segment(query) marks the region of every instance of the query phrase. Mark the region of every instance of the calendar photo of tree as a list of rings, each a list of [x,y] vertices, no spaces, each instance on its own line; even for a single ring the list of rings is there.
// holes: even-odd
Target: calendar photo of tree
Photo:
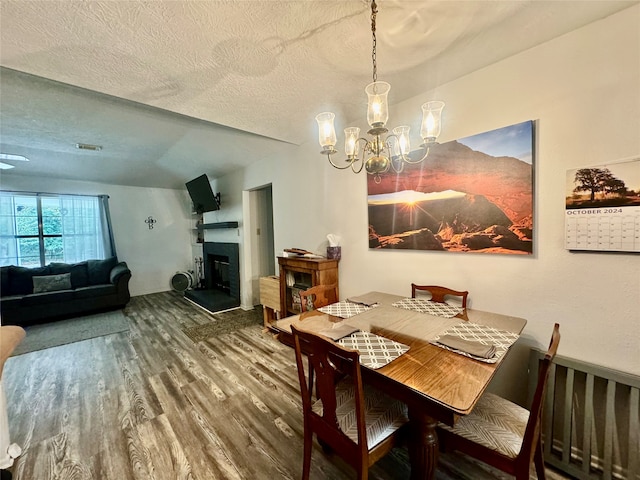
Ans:
[[[566,209],[578,209],[604,207],[640,206],[640,158],[631,161],[616,164],[568,170],[567,177]]]

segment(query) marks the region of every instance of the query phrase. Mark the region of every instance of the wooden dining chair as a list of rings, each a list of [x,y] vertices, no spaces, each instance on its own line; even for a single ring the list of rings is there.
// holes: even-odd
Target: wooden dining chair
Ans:
[[[416,291],[426,291],[430,293],[432,301],[441,303],[445,303],[445,297],[450,296],[461,297],[461,306],[466,309],[468,293],[468,291],[457,291],[446,287],[436,286],[418,285],[413,283],[411,284],[412,292],[412,298],[416,298]]]
[[[438,433],[443,450],[457,450],[467,454],[507,473],[515,476],[516,480],[529,480],[530,464],[534,462],[538,480],[546,480],[540,428],[545,389],[550,367],[556,353],[560,340],[559,324],[555,323],[553,332],[548,350],[540,364],[537,385],[529,411],[507,400],[493,394],[485,393],[470,414],[461,418],[453,427],[442,424],[438,425]]]
[[[300,292],[301,306],[302,312],[310,310],[314,310],[330,304],[338,302],[337,293],[337,287],[335,283],[330,285],[317,285],[306,290]]]
[[[302,331],[291,325],[303,407],[304,433],[303,480],[309,480],[313,437],[314,433],[325,451],[331,451],[337,454],[355,469],[359,480],[367,480],[369,467],[401,442],[404,428],[408,421],[406,405],[369,386],[363,386],[358,351],[345,349],[325,337]],[[306,381],[303,354],[308,357],[310,369],[315,370],[317,399],[312,399],[311,390]]]

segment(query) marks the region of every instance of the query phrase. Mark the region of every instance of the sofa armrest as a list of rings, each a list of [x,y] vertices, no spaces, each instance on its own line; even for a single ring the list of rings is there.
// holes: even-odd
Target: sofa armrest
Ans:
[[[126,263],[124,262],[120,262],[113,267],[110,273],[110,280],[112,284],[116,285],[123,276],[128,274],[130,278],[131,273]]]

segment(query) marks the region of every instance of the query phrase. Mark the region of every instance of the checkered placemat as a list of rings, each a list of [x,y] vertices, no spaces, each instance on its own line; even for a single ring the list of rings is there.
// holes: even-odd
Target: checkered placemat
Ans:
[[[461,307],[439,302],[434,302],[430,300],[415,298],[405,298],[393,303],[392,306],[403,309],[416,311],[422,313],[427,313],[436,316],[447,318],[451,318],[462,312],[465,310]]]
[[[369,332],[359,331],[341,339],[337,343],[345,348],[358,350],[360,354],[360,363],[369,368],[376,369],[384,366],[403,354],[409,350],[408,346],[380,336],[373,334]]]
[[[341,301],[317,309],[326,314],[346,319],[358,314],[379,306],[377,305],[368,306],[356,303],[345,301]]]
[[[444,332],[434,338],[431,342],[437,346],[486,363],[496,363],[508,350],[511,345],[519,338],[518,334],[483,325],[466,322],[462,322],[448,329]],[[488,359],[474,356],[465,352],[451,348],[436,342],[442,335],[450,335],[458,337],[468,341],[475,341],[485,345],[494,345],[496,348],[496,353],[494,357]]]

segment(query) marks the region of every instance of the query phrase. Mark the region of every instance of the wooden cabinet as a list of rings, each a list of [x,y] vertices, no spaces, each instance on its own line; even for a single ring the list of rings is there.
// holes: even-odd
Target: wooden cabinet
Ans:
[[[301,313],[300,308],[299,292],[317,285],[328,285],[335,284],[337,293],[339,298],[338,279],[338,259],[295,257],[278,257],[278,261],[280,272],[280,316],[284,317]]]

